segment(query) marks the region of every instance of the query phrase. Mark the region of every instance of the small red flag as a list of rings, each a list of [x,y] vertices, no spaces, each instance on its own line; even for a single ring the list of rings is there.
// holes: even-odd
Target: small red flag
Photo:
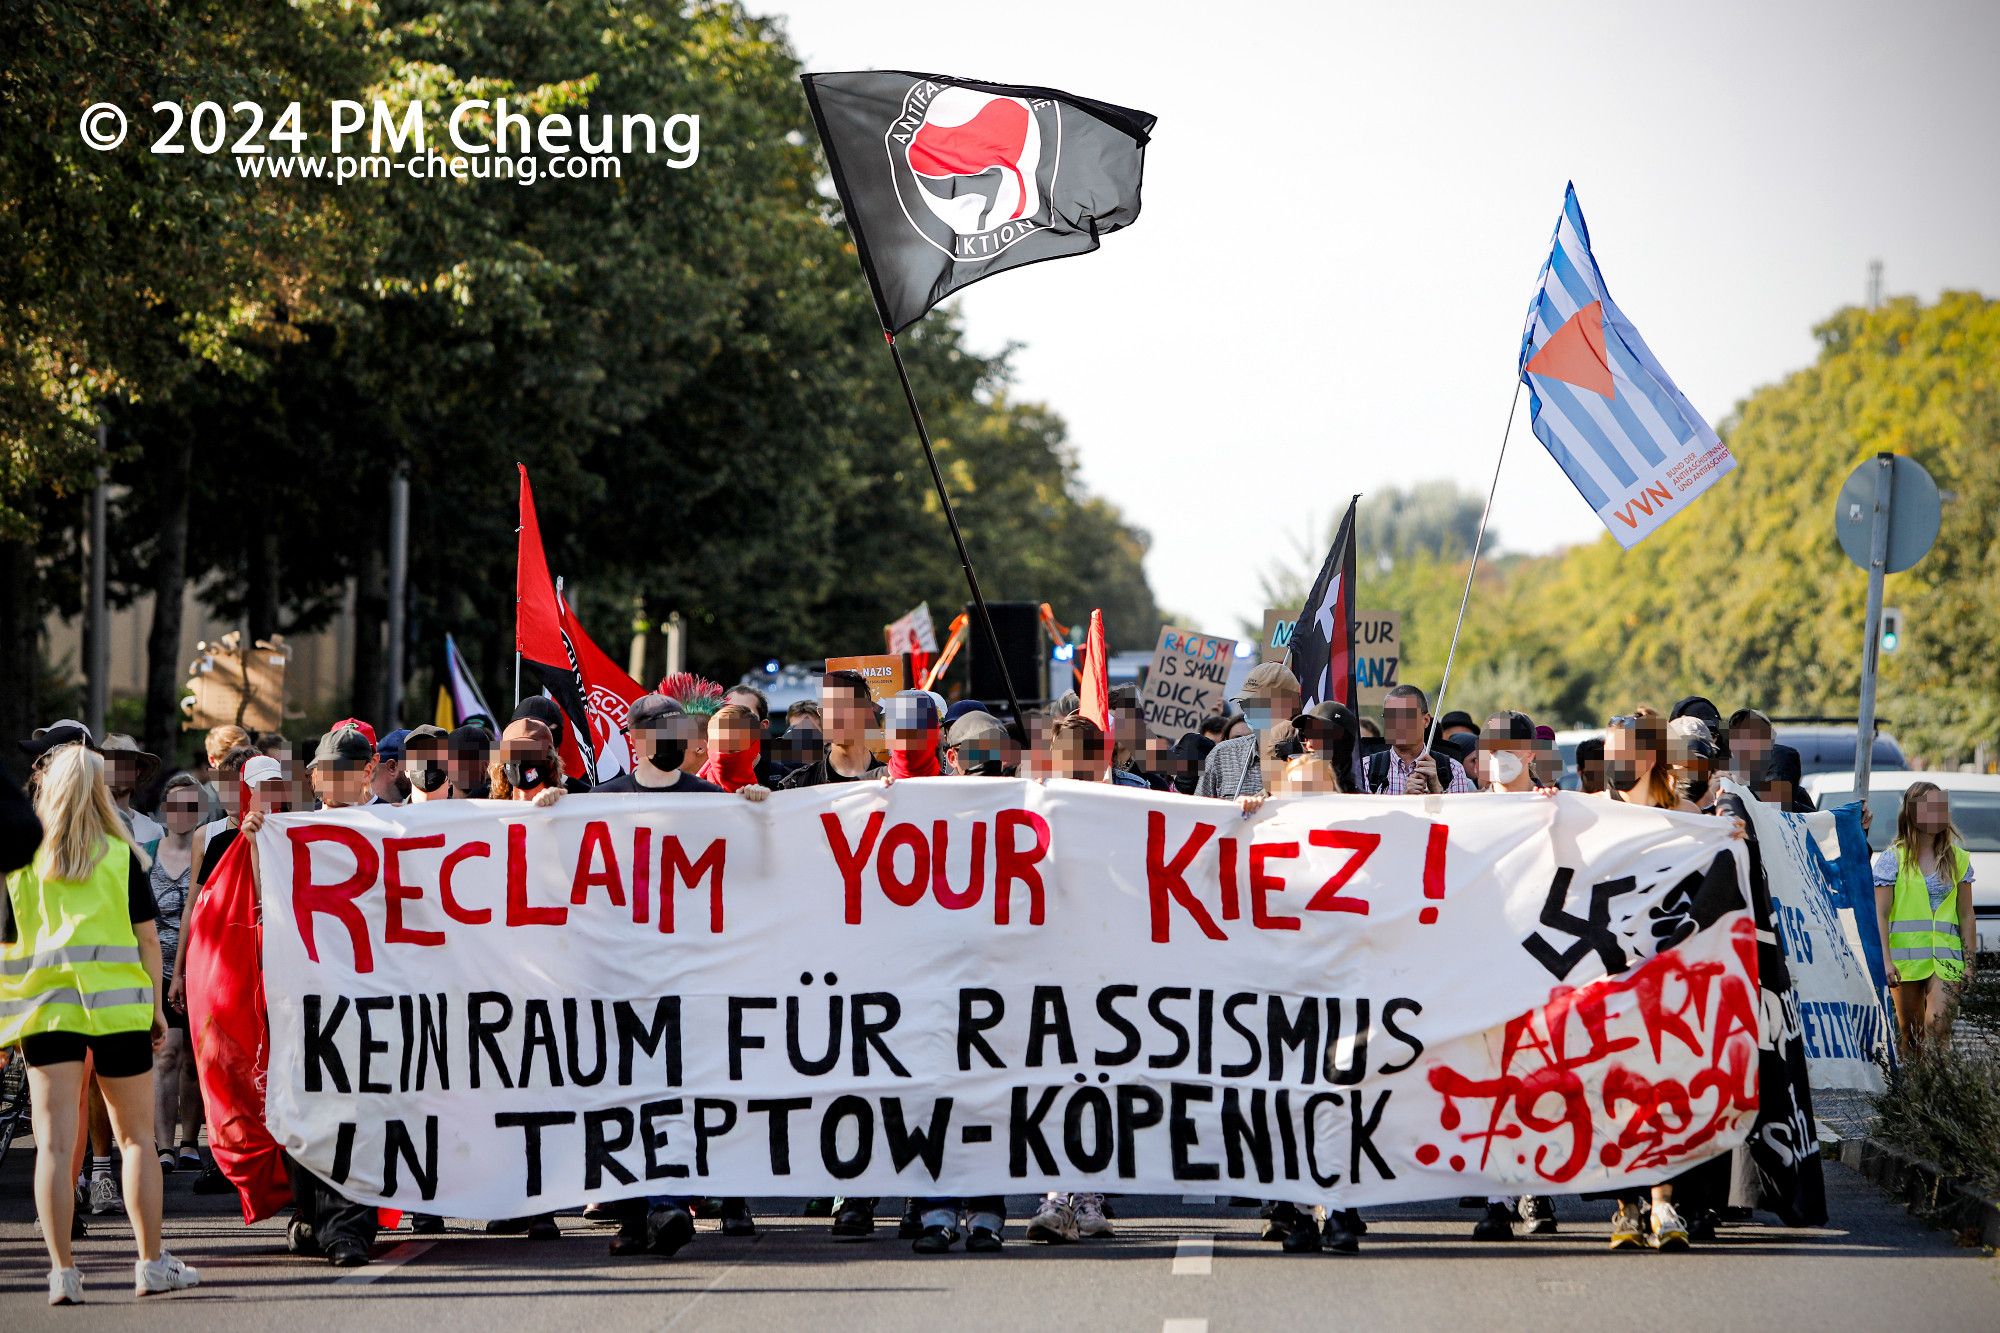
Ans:
[[[1105,638],[1101,609],[1092,609],[1085,647],[1085,660],[1082,684],[1080,714],[1097,724],[1108,739],[1111,731],[1109,702],[1108,669]]]

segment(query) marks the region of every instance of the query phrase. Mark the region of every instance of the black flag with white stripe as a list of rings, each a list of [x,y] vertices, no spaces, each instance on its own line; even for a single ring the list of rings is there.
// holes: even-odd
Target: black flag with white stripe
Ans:
[[[1357,705],[1354,670],[1355,564],[1354,528],[1358,495],[1351,501],[1331,548],[1293,628],[1288,651],[1288,666],[1301,682],[1304,707],[1332,699],[1353,710]]]

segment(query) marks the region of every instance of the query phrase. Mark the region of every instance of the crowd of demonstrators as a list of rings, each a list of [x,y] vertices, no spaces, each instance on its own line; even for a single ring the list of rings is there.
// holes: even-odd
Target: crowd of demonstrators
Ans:
[[[320,736],[301,771],[283,737],[219,726],[204,738],[205,768],[169,777],[154,811],[134,806],[161,766],[126,736],[95,741],[83,724],[65,720],[36,732],[30,794],[0,812],[9,860],[5,957],[32,957],[58,933],[112,948],[62,973],[86,994],[116,992],[132,1002],[67,1012],[61,1004],[31,1008],[28,1057],[38,1095],[36,1200],[52,1260],[51,1300],[82,1299],[68,1241],[83,1228],[78,1209],[127,1212],[138,1236],[140,1291],[169,1291],[198,1279],[159,1247],[160,1173],[200,1168],[203,1193],[231,1188],[199,1146],[202,1112],[186,1026],[186,922],[229,847],[272,814],[479,798],[549,807],[572,795],[730,795],[760,802],[775,790],[940,777],[1025,777],[1177,792],[1236,802],[1248,816],[1272,799],[1329,794],[1431,797],[1552,792],[1562,765],[1550,730],[1520,711],[1432,716],[1423,691],[1405,684],[1388,691],[1380,728],[1335,701],[1302,708],[1300,682],[1282,663],[1255,666],[1231,706],[1173,742],[1149,734],[1131,686],[1110,692],[1108,732],[1081,715],[1073,692],[1011,726],[979,703],[908,689],[877,702],[861,673],[835,670],[822,676],[819,701],[793,704],[777,730],[762,692],[677,674],[631,704],[625,730],[631,769],[601,783],[562,771],[569,719],[547,696],[522,699],[505,729],[417,727],[380,736],[364,719],[342,719]],[[1725,716],[1707,699],[1691,695],[1666,714],[1636,707],[1575,749],[1576,782],[1584,793],[1647,807],[1730,818],[1745,837],[1744,813],[1722,778],[1787,809],[1807,806],[1796,752],[1776,743],[1769,718],[1750,707]],[[1973,970],[1970,866],[1942,790],[1923,782],[1908,789],[1894,845],[1872,867],[1904,1046],[1944,1040],[1954,998]],[[1712,1233],[1722,1195],[1713,1162],[1658,1186],[1612,1195],[1611,1247],[1675,1250]],[[670,1257],[696,1236],[695,1214],[715,1206],[723,1235],[757,1233],[746,1200],[647,1195],[587,1212],[616,1226],[612,1255]],[[287,1158],[296,1204],[287,1245],[344,1267],[369,1262],[377,1215]],[[898,1231],[922,1255],[1003,1246],[1003,1198],[909,1198]],[[1367,1226],[1358,1212],[1276,1200],[1264,1206],[1264,1234],[1291,1252],[1355,1253]],[[1024,1234],[1050,1244],[1114,1234],[1103,1194],[1057,1190],[1038,1201]],[[1491,1196],[1472,1235],[1486,1241],[1557,1229],[1551,1199]],[[879,1198],[828,1200],[834,1239],[872,1236]],[[552,1214],[486,1224],[539,1239],[559,1234]],[[68,1164],[80,1134],[92,1136],[89,1169],[72,1193]],[[417,1213],[412,1230],[441,1231],[444,1219]],[[44,841],[37,857],[31,833],[38,816]],[[113,1142],[125,1188],[112,1181]]]

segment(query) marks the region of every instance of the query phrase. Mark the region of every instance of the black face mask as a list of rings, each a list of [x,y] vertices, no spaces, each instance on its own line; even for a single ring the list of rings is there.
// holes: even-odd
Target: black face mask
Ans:
[[[549,781],[551,766],[545,758],[530,758],[522,760],[507,761],[503,767],[508,783],[517,790],[534,790],[543,786]]]
[[[486,773],[482,772],[472,787],[466,789],[463,793],[468,799],[487,799],[491,793],[491,779]]]
[[[963,774],[968,776],[1007,777],[1006,767],[1001,759],[984,759],[972,763],[963,770]]]
[[[1695,804],[1699,805],[1709,789],[1710,781],[1707,776],[1683,778],[1677,785],[1683,798]]]
[[[428,794],[436,791],[443,787],[448,779],[448,771],[444,764],[428,760],[419,766],[413,775],[406,775],[407,780],[416,788]]]
[[[1606,779],[1610,786],[1620,792],[1628,792],[1636,788],[1642,779],[1638,765],[1632,761],[1607,760],[1605,767]]]
[[[666,739],[655,741],[647,755],[648,762],[661,771],[671,772],[679,768],[685,759],[687,751],[687,742],[682,739]]]

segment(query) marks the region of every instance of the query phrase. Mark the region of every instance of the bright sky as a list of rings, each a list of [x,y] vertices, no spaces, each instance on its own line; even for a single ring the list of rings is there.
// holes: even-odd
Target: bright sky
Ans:
[[[1178,0],[765,0],[782,14],[808,70],[898,68],[1056,87],[1149,111],[1160,118],[1147,158],[1143,216],[1095,254],[1000,275],[957,297],[976,346],[1018,342],[1016,394],[1049,403],[1069,420],[1086,481],[1154,535],[1148,570],[1161,606],[1220,634],[1262,615],[1256,573],[1323,525],[1351,492],[1445,476],[1484,496],[1506,415],[1523,319],[1568,180],[1574,179],[1608,288],[1694,404],[1716,425],[1748,393],[1813,359],[1812,324],[1865,296],[1869,260],[1883,260],[1885,292],[1933,298],[1946,287],[2000,293],[2000,5],[1987,0],[1717,2],[1367,5],[1304,2],[1219,5]],[[1601,525],[1527,429],[1524,400],[1502,474],[1492,524],[1505,550],[1540,551],[1596,537]]]

